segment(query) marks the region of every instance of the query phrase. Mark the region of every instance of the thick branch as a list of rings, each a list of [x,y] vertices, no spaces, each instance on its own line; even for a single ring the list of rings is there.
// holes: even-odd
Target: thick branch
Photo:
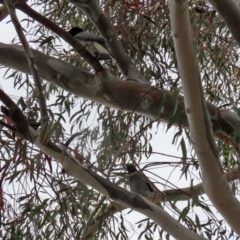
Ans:
[[[231,32],[233,36],[240,46],[240,2],[236,0],[208,0],[215,9],[221,16],[225,22],[227,26]]]
[[[36,133],[31,129],[30,129],[34,139],[36,139],[34,142],[35,145],[44,152],[58,161],[62,165],[66,172],[66,173],[87,184],[94,188],[106,197],[110,198],[115,201],[141,213],[149,217],[158,224],[166,231],[171,235],[177,239],[181,240],[204,239],[204,238],[186,228],[173,218],[166,212],[155,204],[140,196],[132,193],[114,184],[93,172],[92,170],[81,165],[75,158],[64,155],[61,151],[62,150],[58,148],[53,144],[48,142],[47,146],[41,144],[41,143],[36,136]]]
[[[161,202],[176,201],[182,201],[189,200],[195,197],[197,197],[204,194],[205,193],[203,188],[202,183],[198,184],[190,187],[178,189],[174,189],[161,191],[161,195],[157,195],[162,198],[160,199],[156,198],[154,202],[161,201]],[[92,221],[91,225],[88,231],[88,234],[94,234],[99,228],[102,222],[104,222],[107,218],[112,216],[118,212],[122,211],[127,208],[126,207],[122,205],[115,202],[114,202],[109,206],[108,210],[103,213],[98,215],[94,221]],[[236,167],[228,172],[226,176],[229,182],[236,180],[240,178],[240,168]]]
[[[32,50],[34,55],[35,60],[39,70],[40,77],[76,95],[105,105],[119,110],[133,112],[157,119],[167,122],[173,117],[173,113],[175,112],[175,120],[174,125],[184,127],[188,127],[182,96],[176,96],[166,90],[153,88],[149,85],[135,82],[130,82],[114,79],[106,72],[94,75],[72,66],[57,59],[46,55],[36,50]],[[207,103],[207,107],[212,119],[212,126],[214,131],[221,130],[225,132],[218,132],[218,136],[223,137],[232,134],[238,130],[240,120],[237,114],[224,110],[218,110],[212,103]],[[0,42],[0,64],[27,74],[31,74],[27,63],[25,55],[21,46],[4,44]],[[177,101],[178,106],[177,111],[175,111]]]
[[[174,1],[169,1],[171,25],[173,34],[174,43],[180,74],[182,80],[185,104],[190,130],[190,135],[193,146],[198,158],[202,172],[203,187],[207,195],[215,207],[223,216],[233,230],[238,234],[240,234],[240,204],[233,194],[230,188],[226,177],[222,170],[216,145],[214,139],[210,120],[206,105],[202,88],[196,55],[193,47],[190,20],[187,1],[178,0]]]

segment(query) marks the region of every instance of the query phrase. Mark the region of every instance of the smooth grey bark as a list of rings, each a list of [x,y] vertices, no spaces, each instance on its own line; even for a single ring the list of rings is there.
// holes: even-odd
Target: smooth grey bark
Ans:
[[[149,85],[131,81],[123,81],[116,78],[107,70],[99,72],[95,75],[70,65],[55,58],[46,55],[36,50],[32,50],[39,70],[40,77],[51,83],[56,85],[76,95],[105,105],[119,110],[133,112],[147,116],[153,119],[157,119],[166,122],[173,118],[173,113],[176,121],[171,124],[187,128],[188,124],[184,108],[183,97],[174,95],[169,91],[161,89],[157,89]],[[0,43],[0,64],[18,71],[29,74],[30,72],[24,52],[21,46],[15,45],[11,45]],[[218,137],[226,134],[233,134],[236,130],[240,122],[236,113],[224,110],[218,110],[212,103],[207,103],[208,110],[213,117],[212,122],[213,130],[223,130],[225,133],[218,132]],[[175,112],[176,104],[178,106]]]
[[[214,138],[210,119],[206,104],[202,87],[196,54],[193,46],[188,4],[188,0],[177,0],[173,1],[169,1],[171,25],[172,32],[178,65],[183,86],[184,99],[190,130],[190,138],[201,168],[202,176],[202,182],[204,190],[212,203],[233,230],[240,235],[240,203],[234,195],[230,187],[227,179],[222,169],[216,144]]]
[[[231,32],[233,36],[239,45],[240,45],[240,1],[238,0],[207,0],[220,15],[223,19],[227,26]]]
[[[69,157],[62,153],[52,148],[53,144],[49,142],[47,146],[42,144],[39,140],[38,136],[34,130],[30,129],[32,136],[33,142],[37,147],[60,163],[63,167],[68,175],[72,176],[77,179],[89,185],[105,196],[115,201],[141,213],[147,216],[153,220],[167,232],[171,235],[177,239],[182,240],[188,240],[197,239],[201,240],[205,239],[205,238],[190,230],[185,227],[172,217],[164,210],[148,200],[136,194],[130,192],[114,184],[93,172],[90,168],[87,168],[80,164],[77,159],[73,157]]]

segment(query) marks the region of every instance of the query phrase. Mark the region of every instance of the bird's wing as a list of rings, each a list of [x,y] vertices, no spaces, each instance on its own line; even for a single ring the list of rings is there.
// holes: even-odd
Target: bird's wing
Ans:
[[[105,44],[106,42],[106,40],[102,37],[98,35],[93,34],[88,32],[82,32],[77,34],[74,36],[80,40],[87,41],[94,41],[99,43],[100,44]]]
[[[95,42],[99,44],[107,50],[110,54],[112,58],[114,58],[112,53],[109,47],[109,45],[107,41],[108,40],[106,40],[101,36],[86,32],[82,32],[75,35],[75,38],[79,39],[81,41],[91,41]]]
[[[107,48],[103,45],[98,43],[99,42],[94,42],[93,45],[95,48],[99,53],[99,54],[106,55],[110,55],[110,54]]]
[[[155,192],[155,191],[152,186],[149,182],[145,180],[149,189],[151,192]]]
[[[139,177],[140,175],[142,179],[143,179],[147,186],[149,191],[151,192],[155,192],[155,190],[150,182],[150,181],[143,172],[139,172],[138,175],[139,173]]]

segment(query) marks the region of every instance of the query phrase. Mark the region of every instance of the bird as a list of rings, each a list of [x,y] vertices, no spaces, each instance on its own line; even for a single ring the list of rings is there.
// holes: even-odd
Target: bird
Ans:
[[[144,197],[148,197],[149,195],[149,193],[154,193],[155,191],[151,185],[150,184],[143,176],[138,170],[137,172],[137,170],[133,164],[126,164],[126,169],[128,172],[128,174],[133,174],[132,176],[129,177],[129,183],[131,192],[137,193],[138,194]],[[134,174],[132,173],[136,173]]]
[[[107,41],[101,36],[97,35],[87,32],[85,32],[82,28],[78,27],[73,27],[67,32],[70,34],[74,37],[77,38],[80,42],[92,56],[98,59],[99,61],[104,60],[108,60],[112,58],[114,58],[113,57],[109,49],[109,45]]]

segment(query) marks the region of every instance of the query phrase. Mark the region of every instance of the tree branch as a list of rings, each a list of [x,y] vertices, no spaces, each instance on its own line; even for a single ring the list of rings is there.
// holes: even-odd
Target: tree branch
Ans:
[[[227,0],[229,1],[221,0],[208,0],[209,2],[213,7],[221,16],[235,39],[238,43],[239,46],[240,44],[240,2],[238,2],[235,0]]]
[[[91,169],[85,167],[78,162],[74,157],[70,157],[62,153],[61,149],[57,148],[54,144],[50,142],[46,145],[43,145],[38,139],[34,130],[30,129],[31,133],[35,140],[34,143],[37,147],[50,156],[56,160],[62,165],[65,170],[67,174],[89,185],[98,191],[106,197],[111,199],[130,208],[139,212],[149,217],[158,224],[166,231],[171,235],[176,238],[180,240],[205,239],[205,238],[191,231],[182,225],[176,220],[173,218],[166,212],[155,204],[140,196],[132,193],[114,184],[93,172]]]
[[[159,198],[155,198],[154,201],[155,202],[159,201],[163,202],[176,201],[186,201],[204,194],[205,193],[203,187],[202,183],[198,184],[190,187],[178,189],[173,189],[161,191],[161,195],[157,194]],[[107,218],[112,216],[118,212],[122,211],[126,209],[126,207],[116,202],[112,202],[108,208],[108,210],[103,213],[99,214],[91,224],[90,228],[89,226],[88,234],[94,234],[99,228],[101,223],[105,221]],[[240,178],[240,168],[236,167],[228,172],[226,176],[229,182],[236,180]]]
[[[188,119],[190,130],[190,136],[193,146],[198,158],[202,172],[203,187],[210,200],[216,208],[219,211],[230,226],[237,234],[240,234],[240,203],[233,194],[230,188],[226,177],[221,166],[217,149],[213,136],[213,133],[209,116],[204,98],[200,77],[196,55],[193,47],[190,20],[188,9],[188,4],[187,0],[178,0],[174,1],[169,1],[170,11],[171,26],[175,49],[181,78],[183,87],[185,107]]]
[[[158,119],[167,123],[172,118],[173,112],[175,115],[175,122],[172,123],[178,127],[188,128],[188,124],[184,107],[183,95],[176,96],[167,90],[154,88],[149,85],[135,82],[129,82],[111,78],[111,75],[105,74],[94,75],[72,66],[55,58],[46,55],[36,50],[32,50],[34,55],[35,60],[39,70],[40,77],[76,95],[110,107],[124,111],[134,112],[154,119]],[[222,130],[217,132],[217,136],[224,138],[228,135],[234,134],[239,135],[238,131],[240,119],[236,113],[219,109],[211,103],[207,103],[207,107],[212,119],[212,123],[213,131]],[[0,42],[0,64],[9,67],[27,74],[31,74],[23,51],[21,46],[4,44]],[[102,85],[96,85],[96,81],[104,82]],[[178,106],[175,113],[176,103]]]
[[[42,127],[47,127],[48,125],[48,115],[46,103],[46,100],[44,96],[40,77],[38,72],[38,68],[36,62],[35,62],[33,54],[23,33],[22,28],[20,22],[19,22],[13,5],[11,1],[12,0],[4,0],[9,13],[13,24],[19,37],[21,43],[24,49],[26,57],[28,62],[29,68],[33,77],[36,88],[37,97],[39,102],[40,107],[41,119]]]
[[[26,118],[20,109],[8,96],[4,91],[0,89],[0,100],[9,108],[7,108],[3,106],[1,107],[1,111],[12,120],[15,124],[17,130],[20,135],[22,135],[22,137],[32,142],[33,141],[29,130],[29,124]]]
[[[116,31],[109,20],[105,15],[99,5],[97,1],[72,0],[67,0],[83,11],[93,23],[97,28],[103,37],[108,40],[111,52],[112,52],[116,60],[119,67],[128,80],[135,80],[143,83],[147,83],[145,78],[138,70],[130,58],[126,53],[124,49],[120,40],[118,40],[118,36]]]
[[[40,77],[76,95],[107,106],[124,111],[134,112],[154,119],[158,119],[167,123],[172,117],[174,112],[175,120],[173,124],[178,127],[188,128],[188,124],[184,107],[183,95],[176,96],[167,90],[154,88],[150,85],[127,81],[123,81],[109,77],[108,72],[100,74],[94,75],[72,66],[66,63],[35,50],[32,50],[34,55],[35,60],[39,70]],[[224,138],[228,135],[234,134],[238,132],[240,118],[236,113],[225,110],[220,110],[212,104],[208,102],[207,107],[212,119],[212,123],[213,131],[221,130],[216,133],[218,137]],[[4,44],[0,42],[0,64],[14,69],[27,74],[31,74],[27,63],[26,58],[21,46]],[[179,105],[175,113],[176,104]],[[237,146],[237,141],[233,143]],[[97,80],[101,83],[96,84]]]
[[[104,69],[97,59],[92,56],[81,44],[77,39],[73,37],[68,33],[64,30],[59,27],[54,23],[37,12],[35,11],[30,7],[22,0],[21,0],[16,3],[16,8],[20,10],[30,17],[37,21],[58,35],[62,38],[74,48],[89,64],[97,72],[104,70]],[[4,0],[0,0],[0,3],[3,3]]]
[[[82,232],[81,239],[82,240],[88,239],[87,238],[87,236],[93,232],[91,232],[89,230],[93,221],[93,219],[97,213],[99,209],[102,205],[104,202],[105,199],[107,199],[103,196],[101,200],[99,202],[95,208],[91,213],[84,228]],[[97,229],[96,230],[97,232]]]

